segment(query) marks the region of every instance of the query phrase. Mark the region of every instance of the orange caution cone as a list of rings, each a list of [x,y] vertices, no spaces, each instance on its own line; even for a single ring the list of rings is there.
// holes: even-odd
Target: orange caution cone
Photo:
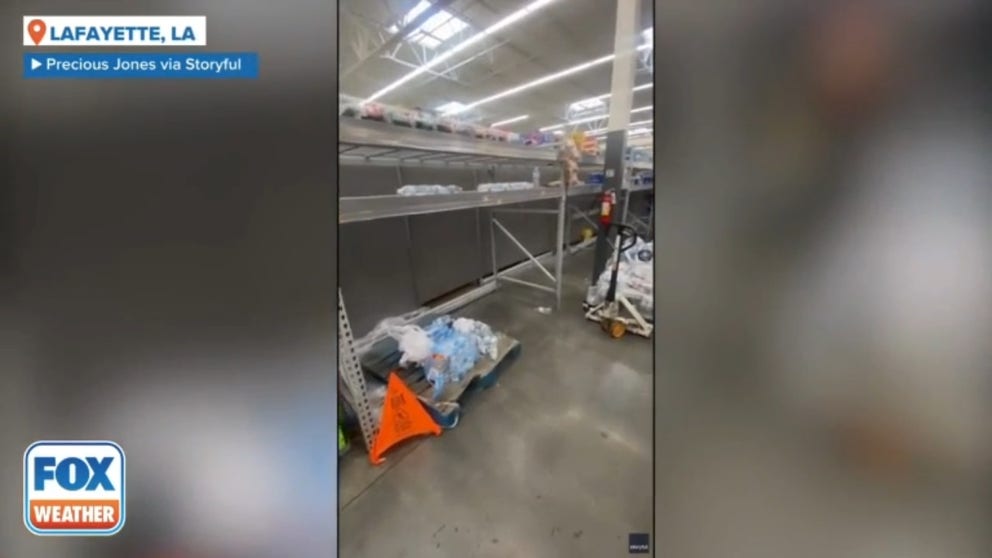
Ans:
[[[431,433],[436,436],[441,434],[441,428],[434,421],[423,407],[416,396],[395,373],[390,373],[379,432],[374,441],[372,449],[369,455],[372,464],[379,464],[383,462],[382,454],[391,447],[404,440],[418,435]]]

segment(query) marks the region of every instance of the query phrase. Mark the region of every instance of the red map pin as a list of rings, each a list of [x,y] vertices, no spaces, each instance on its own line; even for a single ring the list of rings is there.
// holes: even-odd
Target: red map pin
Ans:
[[[29,35],[35,44],[38,46],[44,37],[47,27],[44,21],[37,19],[31,20],[28,25],[28,31]]]

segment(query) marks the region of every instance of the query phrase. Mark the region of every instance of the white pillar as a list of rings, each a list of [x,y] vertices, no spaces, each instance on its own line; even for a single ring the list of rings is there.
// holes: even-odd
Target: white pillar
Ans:
[[[640,30],[638,26],[640,0],[617,0],[617,11],[615,25],[614,52],[615,56],[613,62],[608,131],[625,130],[630,122],[630,112],[632,108],[634,80],[636,69],[637,53],[636,49],[640,42]]]
[[[607,125],[606,146],[604,157],[605,175],[604,191],[611,191],[619,195],[624,180],[625,164],[624,159],[626,147],[626,130],[630,122],[637,50],[640,34],[638,27],[639,4],[641,0],[617,0],[617,12],[616,19],[609,120]],[[598,235],[594,255],[593,273],[590,294],[603,270],[611,252],[610,238],[613,231],[604,225]]]

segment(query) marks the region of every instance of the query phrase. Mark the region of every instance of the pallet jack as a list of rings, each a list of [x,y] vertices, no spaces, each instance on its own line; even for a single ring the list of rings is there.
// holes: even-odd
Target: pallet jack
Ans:
[[[645,337],[650,338],[653,332],[653,324],[649,323],[631,302],[623,295],[617,292],[618,275],[621,255],[638,243],[636,229],[627,225],[618,223],[611,223],[607,226],[617,229],[617,239],[613,256],[613,267],[608,292],[603,302],[588,309],[585,315],[586,319],[599,323],[603,331],[615,339],[621,338],[628,332]]]

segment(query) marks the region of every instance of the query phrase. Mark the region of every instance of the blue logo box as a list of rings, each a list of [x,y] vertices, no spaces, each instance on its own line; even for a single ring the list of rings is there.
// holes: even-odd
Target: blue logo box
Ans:
[[[201,53],[37,53],[23,53],[23,78],[28,79],[257,79],[259,74],[259,62],[257,53]]]

